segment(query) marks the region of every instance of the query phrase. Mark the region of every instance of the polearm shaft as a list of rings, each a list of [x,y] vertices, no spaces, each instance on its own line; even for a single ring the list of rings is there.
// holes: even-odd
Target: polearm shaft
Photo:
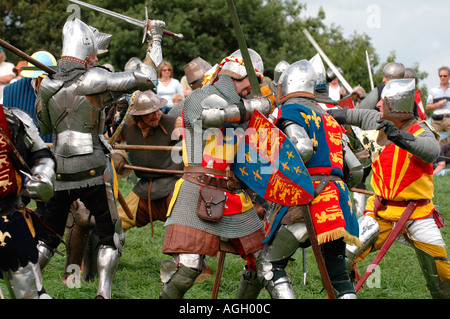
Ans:
[[[0,39],[0,45],[5,48],[17,55],[21,57],[25,60],[31,63],[35,66],[46,72],[50,74],[53,74],[57,72],[53,69],[45,65],[38,61],[19,49],[10,44],[2,39]]]

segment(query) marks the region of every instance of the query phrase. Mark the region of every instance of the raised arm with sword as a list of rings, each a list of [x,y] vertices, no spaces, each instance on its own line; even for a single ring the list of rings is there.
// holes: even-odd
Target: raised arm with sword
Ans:
[[[76,0],[68,0],[74,3],[94,10],[108,15],[119,19],[139,27],[144,28],[144,33],[142,43],[145,41],[147,32],[149,27],[149,23],[147,7],[145,9],[145,18],[143,21],[123,15],[91,4]],[[164,29],[163,33],[167,35],[175,37],[179,39],[183,39],[184,38],[183,34],[179,33],[175,33]]]

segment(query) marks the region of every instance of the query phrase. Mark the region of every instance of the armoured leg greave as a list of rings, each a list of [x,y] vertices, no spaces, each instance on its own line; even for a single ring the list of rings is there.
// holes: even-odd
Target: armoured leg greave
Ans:
[[[436,262],[440,257],[434,257],[425,251],[419,248],[415,247],[416,254],[417,256],[425,278],[427,283],[427,287],[429,290],[432,297],[436,299],[450,299],[450,279],[441,280],[437,269]]]
[[[41,270],[44,269],[54,254],[55,250],[51,248],[43,242],[42,241],[38,241],[37,248],[39,253],[38,262],[39,266]]]
[[[307,231],[304,223],[296,223],[289,225],[282,225],[279,229],[275,238],[272,243],[266,245],[257,259],[256,263],[258,270],[258,277],[263,286],[269,293],[273,299],[294,299],[295,297],[291,282],[286,274],[285,269],[289,261],[291,256],[295,253],[299,246],[299,242],[307,239]]]
[[[258,278],[256,272],[246,267],[244,267],[241,275],[239,284],[236,295],[236,299],[257,299],[260,292],[263,287],[261,282]]]
[[[34,264],[30,262],[24,267],[20,267],[18,270],[14,271],[3,272],[3,275],[8,287],[10,294],[13,299],[52,299],[45,291],[43,287],[41,273],[40,269],[38,264]]]
[[[161,277],[163,284],[163,288],[160,295],[160,299],[181,299],[188,290],[193,286],[196,279],[200,274],[203,266],[203,258],[201,255],[193,254],[180,254],[174,257],[174,261],[163,261],[161,269]]]
[[[99,249],[98,256],[98,273],[99,279],[98,285],[97,298],[111,299],[112,284],[114,276],[118,266],[120,257],[119,250],[114,247],[102,245]]]

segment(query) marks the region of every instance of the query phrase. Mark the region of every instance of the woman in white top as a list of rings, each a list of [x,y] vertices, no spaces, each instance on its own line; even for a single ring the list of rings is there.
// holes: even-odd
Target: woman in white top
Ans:
[[[160,65],[158,71],[158,84],[156,88],[156,92],[158,96],[167,100],[168,102],[166,106],[162,109],[163,113],[167,113],[173,106],[173,102],[172,98],[174,94],[181,94],[183,97],[183,91],[180,83],[178,79],[173,78],[173,68],[172,64],[167,61],[163,61]]]

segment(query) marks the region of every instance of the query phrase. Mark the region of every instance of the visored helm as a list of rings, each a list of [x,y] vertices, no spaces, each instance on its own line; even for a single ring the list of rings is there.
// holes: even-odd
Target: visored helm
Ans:
[[[143,92],[137,90],[132,98],[131,103],[134,103],[130,112],[130,115],[138,116],[147,114],[152,113],[158,110],[167,105],[167,100],[163,98],[158,97],[152,90],[148,90]]]
[[[410,78],[406,79],[401,79],[393,80],[389,82],[385,85],[381,94],[381,97],[383,101],[383,118],[389,119],[390,118],[409,118],[414,117],[414,108],[415,86],[415,80]]]
[[[283,61],[278,62],[274,70],[274,77],[273,82],[276,86],[277,85],[279,84],[279,80],[282,74],[290,65],[289,63],[283,60]]]
[[[280,103],[283,103],[290,96],[299,95],[295,93],[301,92],[304,95],[305,92],[313,98],[317,79],[316,73],[311,63],[304,59],[294,63],[290,65],[282,75],[278,87],[278,94],[277,96]]]
[[[57,63],[57,62],[54,56],[50,53],[46,51],[38,51],[34,53],[30,56],[39,62],[51,68],[56,69]],[[29,61],[26,67],[22,67],[22,71],[21,74],[23,77],[32,78],[38,78],[38,77],[46,72],[35,66],[31,63]]]
[[[316,86],[316,90],[320,92],[328,90],[327,89],[327,80],[326,70],[322,60],[319,54],[317,54],[308,61],[312,64],[317,76]]]
[[[97,54],[102,54],[108,52],[108,47],[110,42],[112,38],[112,35],[110,34],[100,32],[97,28],[90,26],[90,27],[93,32],[94,33],[97,45]]]
[[[97,53],[97,42],[94,33],[90,27],[77,18],[72,21],[67,21],[64,26],[63,33],[62,60],[69,60],[86,64],[88,64],[95,60]]]
[[[225,74],[231,76],[233,79],[240,80],[244,79],[247,75],[247,72],[243,60],[242,54],[240,50],[236,50],[238,51],[233,52],[230,57],[226,58],[222,68],[218,74]],[[264,80],[263,79],[264,67],[262,59],[260,55],[254,50],[249,48],[248,50],[251,61],[255,70],[256,74],[260,81]]]

